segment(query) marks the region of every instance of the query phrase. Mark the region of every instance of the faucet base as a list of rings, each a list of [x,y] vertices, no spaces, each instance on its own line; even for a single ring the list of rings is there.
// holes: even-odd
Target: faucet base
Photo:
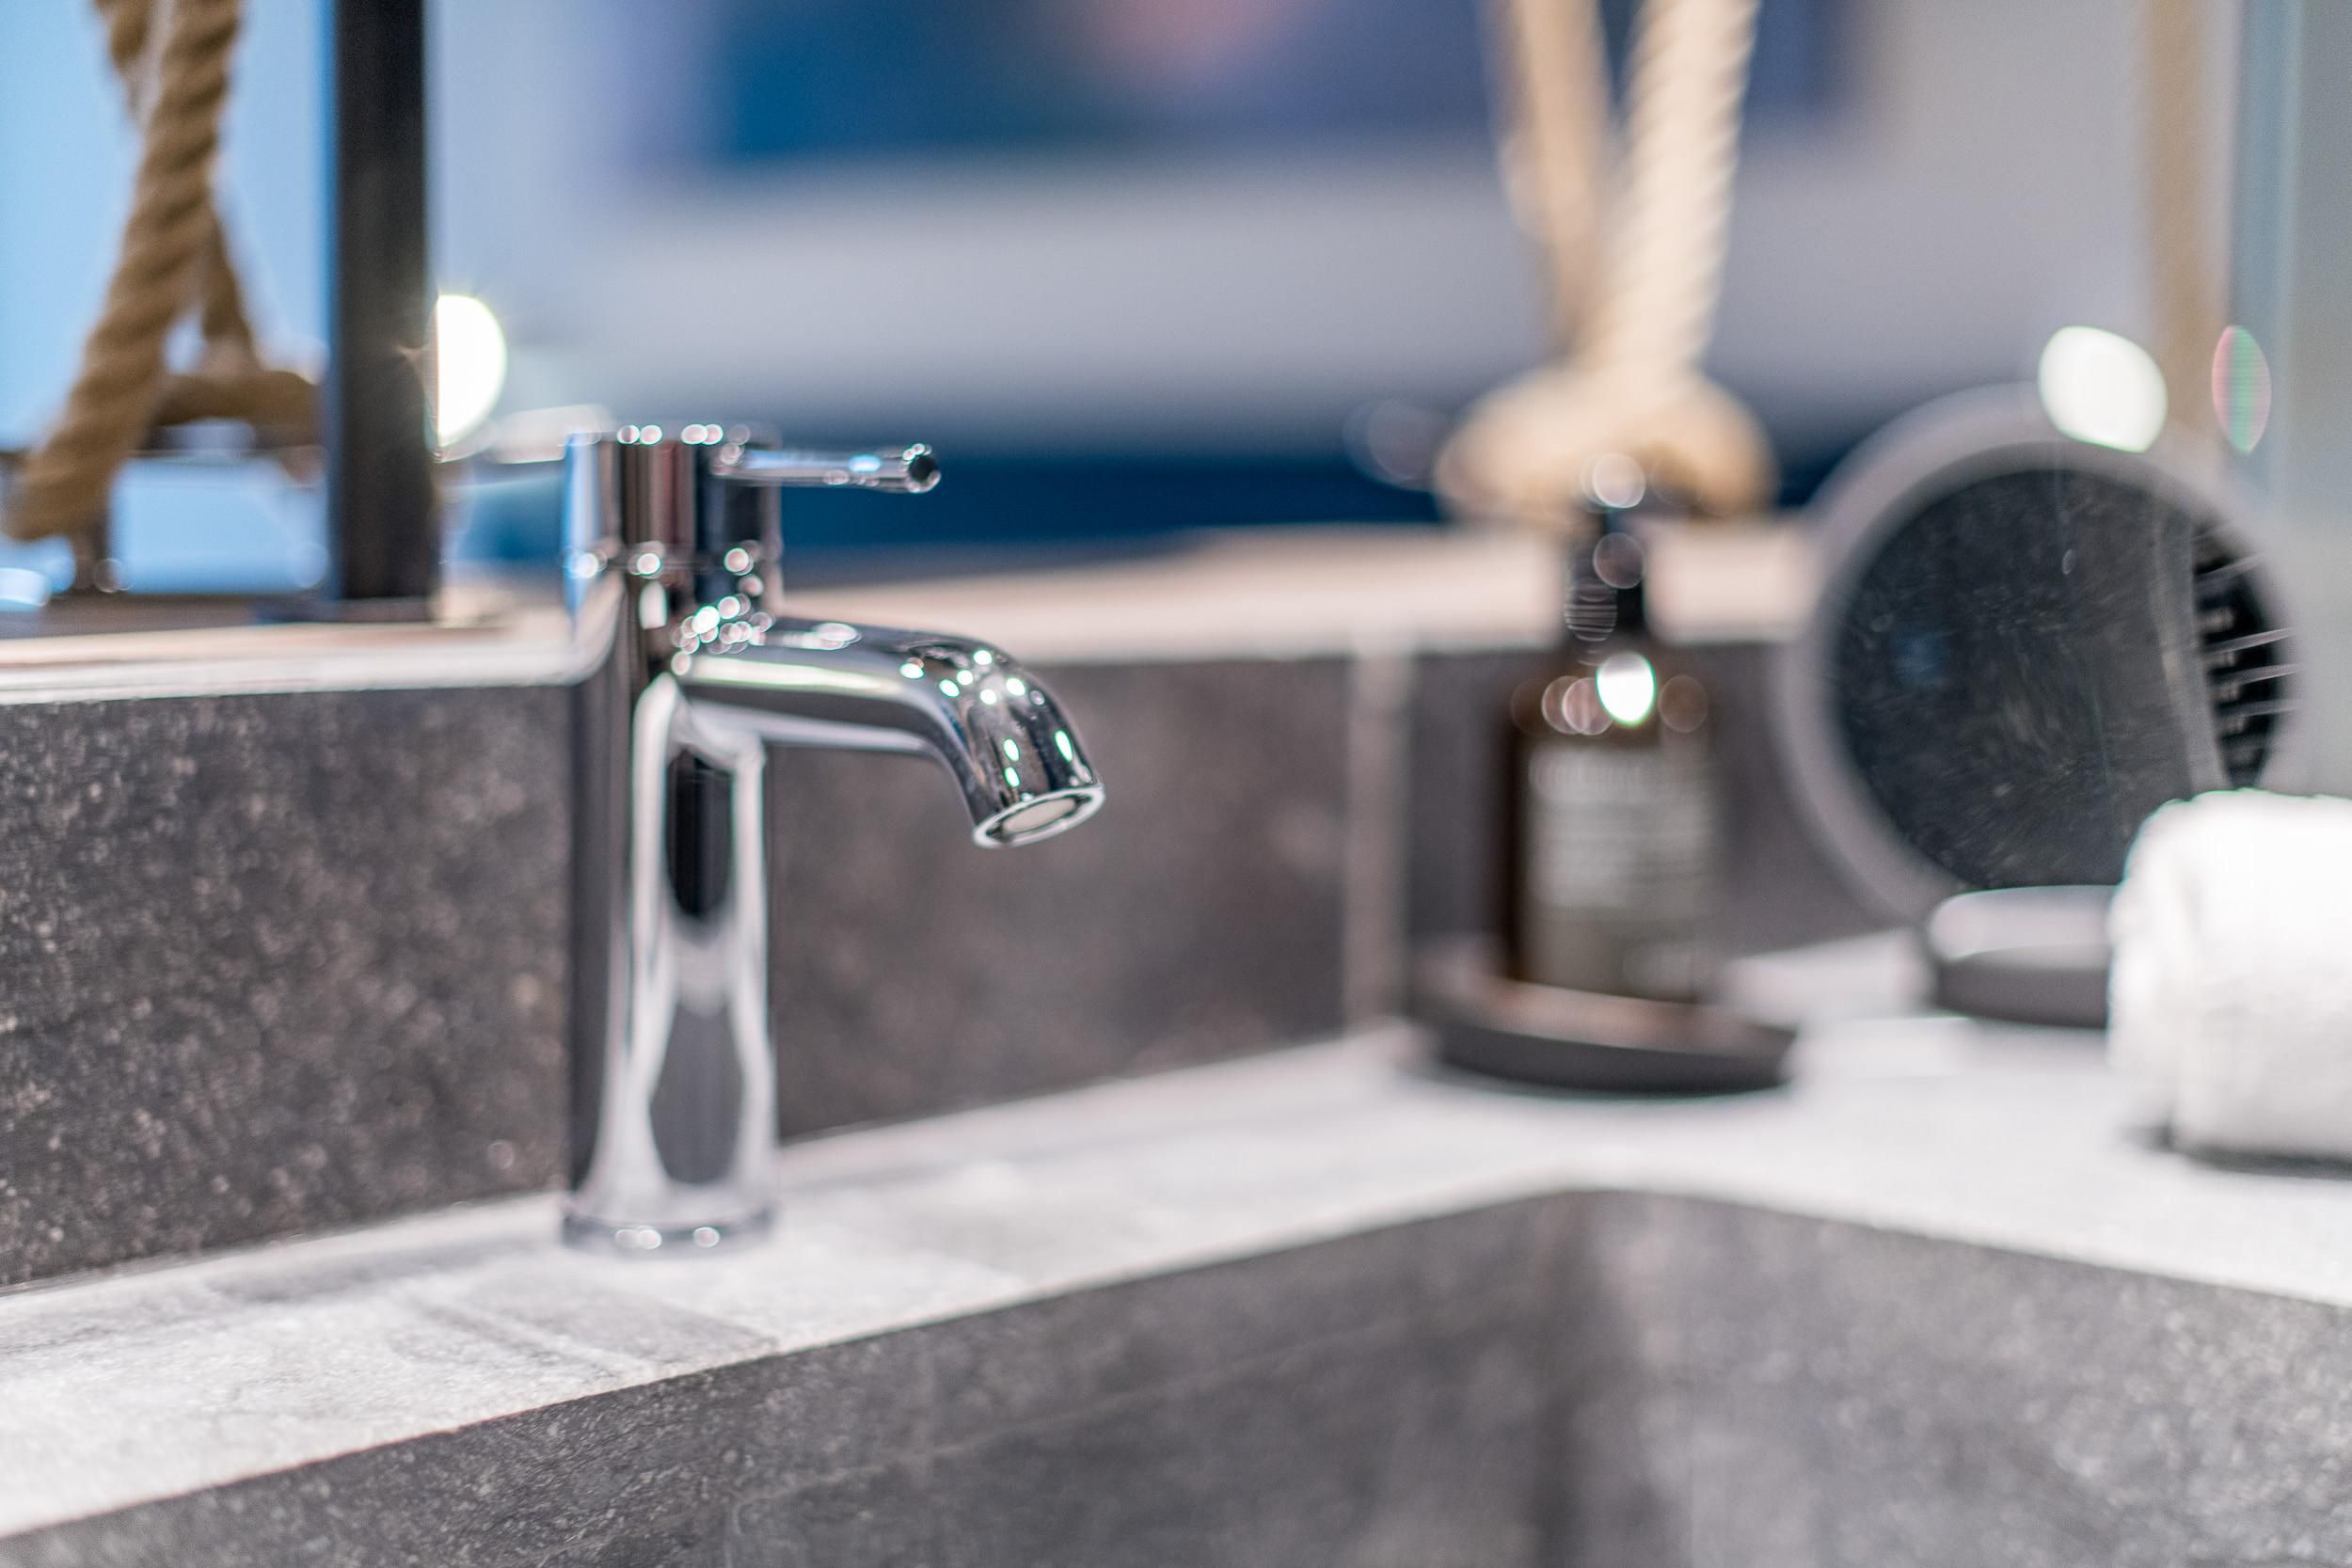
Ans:
[[[565,1243],[588,1251],[636,1258],[700,1255],[761,1240],[773,1228],[773,1210],[764,1209],[751,1214],[716,1223],[670,1226],[613,1223],[587,1215],[566,1214],[562,1225]]]

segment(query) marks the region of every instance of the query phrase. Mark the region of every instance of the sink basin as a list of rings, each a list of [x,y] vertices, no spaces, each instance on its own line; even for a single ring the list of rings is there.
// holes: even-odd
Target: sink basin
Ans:
[[[1886,1564],[2266,1563],[2352,1560],[2352,1430],[2331,1392],[2352,1370],[2352,1192],[2335,1184],[2199,1168],[2120,1134],[2114,1087],[2070,1053],[1937,1059],[1880,1037],[1868,1068],[1814,1059],[1792,1092],[1679,1103],[1490,1094],[1421,1074],[1408,1041],[1383,1037],[808,1143],[787,1153],[783,1233],[767,1247],[639,1266],[568,1253],[548,1241],[550,1198],[509,1202],[245,1255],[0,1298],[0,1563],[866,1564],[1399,1568],[1883,1568]]]

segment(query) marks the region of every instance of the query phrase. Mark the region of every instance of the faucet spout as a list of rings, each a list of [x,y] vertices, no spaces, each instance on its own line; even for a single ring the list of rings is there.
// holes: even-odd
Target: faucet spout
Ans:
[[[1070,721],[1045,686],[1000,649],[966,638],[829,622],[784,621],[729,640],[721,622],[673,663],[675,678],[704,722],[739,726],[771,743],[924,752],[942,762],[958,786],[972,819],[975,842],[988,847],[1036,842],[1074,827],[1099,809],[1104,793]]]

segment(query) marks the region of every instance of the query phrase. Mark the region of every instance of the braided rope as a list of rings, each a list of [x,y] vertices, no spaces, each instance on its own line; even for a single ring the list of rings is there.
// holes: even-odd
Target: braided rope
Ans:
[[[208,203],[205,214],[207,231],[199,262],[199,330],[208,364],[235,374],[261,368],[255,337],[216,207]],[[124,91],[128,108],[135,120],[145,120],[156,73],[148,58],[155,0],[93,0],[107,31],[108,53]]]
[[[142,137],[132,206],[101,316],[85,341],[80,367],[58,419],[40,446],[26,456],[7,496],[7,530],[19,540],[63,535],[86,546],[103,535],[113,477],[154,427],[199,419],[240,419],[275,442],[309,439],[315,427],[314,390],[304,377],[262,364],[213,196],[212,179],[240,18],[240,0],[94,0],[106,30],[108,50]],[[169,373],[164,358],[167,335],[192,301],[197,302],[204,351],[192,372]]]
[[[1674,376],[1694,371],[1708,339],[1720,295],[1740,115],[1754,35],[1756,0],[1647,0],[1641,14],[1629,104],[1622,223],[1580,356],[1605,374]]]
[[[1601,229],[1595,216],[1577,229],[1550,222],[1540,227],[1551,254],[1555,316],[1581,325],[1566,357],[1502,388],[1474,405],[1440,455],[1438,489],[1457,513],[1551,528],[1569,526],[1579,515],[1586,469],[1598,456],[1624,452],[1705,512],[1737,512],[1759,505],[1772,491],[1773,470],[1768,446],[1749,411],[1699,371],[1719,300],[1740,115],[1757,0],[1646,0],[1637,29],[1619,193],[1598,261],[1562,258],[1557,248]],[[1523,79],[1551,75],[1556,95],[1587,68],[1555,48],[1519,59]],[[1521,137],[1539,146],[1550,139],[1535,120],[1539,96],[1522,87],[1518,96]],[[1520,22],[1511,31],[1523,49],[1536,42],[1539,30]],[[1515,0],[1526,17],[1565,0]],[[1586,276],[1598,278],[1585,297],[1570,297],[1569,289]],[[1555,40],[1575,31],[1564,25],[1549,30]]]
[[[1549,267],[1550,301],[1556,331],[1563,343],[1574,340],[1593,284],[1609,175],[1608,86],[1598,20],[1591,9],[1552,0],[1503,0],[1497,74],[1512,92],[1504,135],[1506,189]]]

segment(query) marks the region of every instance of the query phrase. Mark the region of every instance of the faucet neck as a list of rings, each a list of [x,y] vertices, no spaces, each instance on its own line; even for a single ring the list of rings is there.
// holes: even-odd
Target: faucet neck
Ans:
[[[567,560],[576,597],[602,572],[616,569],[637,587],[639,628],[653,636],[655,657],[663,657],[659,644],[704,608],[734,599],[743,611],[764,610],[777,591],[782,554],[780,494],[773,488],[731,483],[722,464],[741,451],[748,434],[712,424],[690,424],[672,434],[657,426],[625,426],[613,434],[576,436],[567,454],[565,513]]]

